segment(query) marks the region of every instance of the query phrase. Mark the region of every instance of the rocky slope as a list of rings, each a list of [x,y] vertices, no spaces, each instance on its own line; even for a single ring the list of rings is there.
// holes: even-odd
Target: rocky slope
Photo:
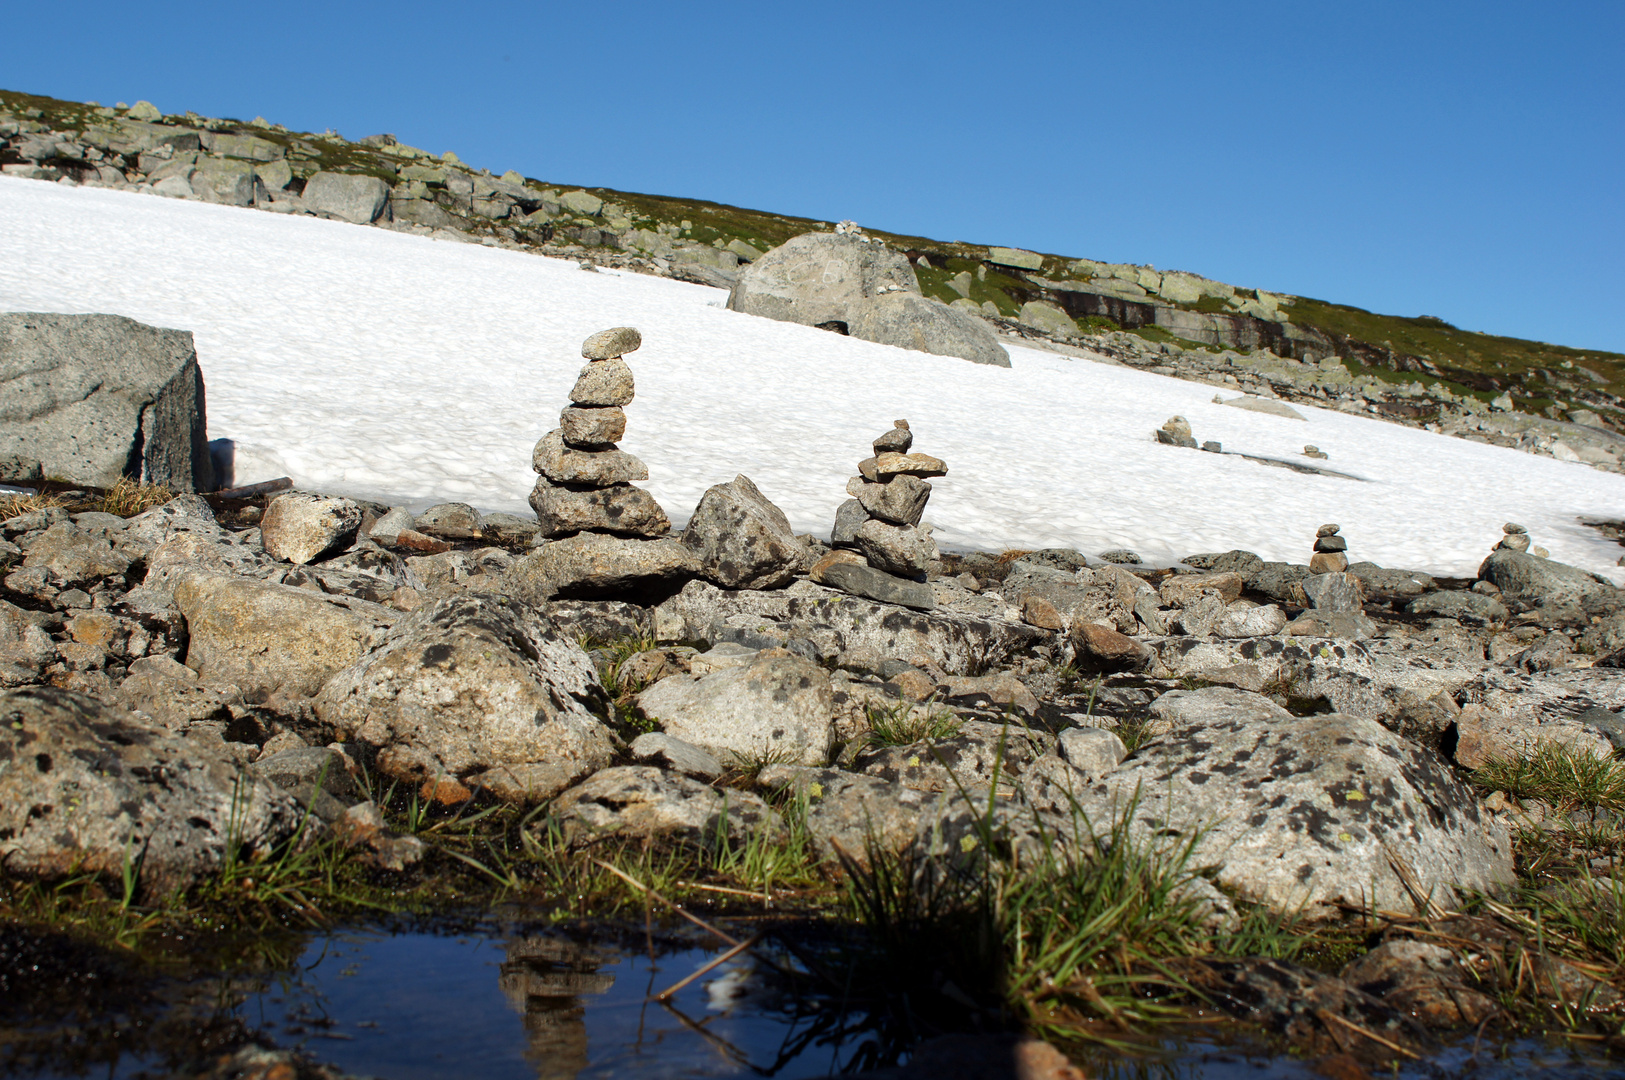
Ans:
[[[1322,301],[1239,287],[1191,274],[996,247],[943,242],[871,230],[871,235],[908,256],[923,294],[990,319],[1002,332],[1063,349],[1081,347],[1155,370],[1275,397],[1319,403],[1614,470],[1625,451],[1625,357],[1461,331],[1439,319],[1384,316]],[[164,114],[148,103],[113,109],[0,90],[0,165],[8,175],[119,187],[286,213],[309,213],[483,243],[525,247],[728,288],[737,284],[741,267],[791,238],[832,224],[690,200],[551,185],[510,172],[497,176],[461,162],[454,153],[432,155],[380,134],[352,142],[332,133],[300,133],[266,122]]]

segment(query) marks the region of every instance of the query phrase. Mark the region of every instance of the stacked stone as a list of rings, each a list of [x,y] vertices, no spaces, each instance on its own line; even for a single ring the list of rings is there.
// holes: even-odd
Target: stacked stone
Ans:
[[[924,454],[910,453],[913,437],[906,420],[897,420],[894,427],[873,441],[874,455],[859,462],[859,475],[850,479],[847,489],[852,497],[838,508],[831,545],[857,548],[873,568],[888,574],[916,581],[923,580],[929,564],[939,556],[936,543],[917,527],[932,489],[924,478],[946,476],[947,468],[943,460]]]
[[[1542,558],[1550,557],[1546,548],[1538,546],[1531,547],[1531,539],[1526,528],[1520,524],[1508,522],[1503,525],[1503,535],[1496,546],[1496,550],[1506,550],[1530,554]]]
[[[615,447],[625,433],[626,419],[623,407],[635,397],[632,371],[621,357],[641,347],[641,335],[636,328],[620,327],[594,333],[582,345],[582,356],[588,360],[570,394],[570,405],[560,413],[560,426],[539,440],[533,452],[533,469],[540,475],[530,498],[544,537],[557,538],[589,530],[636,537],[659,537],[670,531],[669,518],[649,493],[630,482],[648,479],[647,467],[639,459]]]
[[[1309,566],[1311,574],[1342,573],[1346,571],[1349,564],[1346,554],[1347,546],[1346,539],[1340,536],[1340,526],[1336,524],[1325,524],[1318,529]]]

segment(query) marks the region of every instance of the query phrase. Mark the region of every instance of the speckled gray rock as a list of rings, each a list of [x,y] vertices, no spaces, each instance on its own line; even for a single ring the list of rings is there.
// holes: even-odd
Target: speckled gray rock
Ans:
[[[1468,591],[1451,590],[1430,592],[1419,597],[1407,605],[1405,610],[1409,613],[1457,619],[1465,625],[1476,626],[1505,623],[1509,616],[1507,607],[1494,597]]]
[[[834,563],[824,567],[818,578],[819,582],[855,596],[923,611],[930,611],[936,607],[935,594],[928,583],[898,577],[866,565],[851,563]]]
[[[354,537],[363,517],[363,511],[357,503],[347,499],[326,497],[299,492],[289,492],[273,499],[266,508],[260,527],[265,551],[275,558],[297,564],[305,564]]]
[[[921,579],[932,561],[939,557],[937,546],[931,538],[914,527],[893,525],[871,518],[858,529],[856,539],[857,547],[877,570],[903,577]]]
[[[1090,792],[1091,820],[1109,820],[1113,807],[1125,808],[1135,801],[1134,829],[1147,835],[1166,835],[1168,829],[1201,830],[1192,864],[1218,866],[1218,885],[1272,909],[1324,915],[1336,901],[1407,911],[1414,905],[1390,859],[1401,860],[1439,904],[1454,905],[1470,890],[1496,894],[1514,883],[1510,838],[1505,828],[1481,809],[1477,796],[1436,756],[1368,719],[1334,713],[1264,721],[1244,716],[1185,723],[1136,752],[1135,758]]]
[[[1312,607],[1319,613],[1343,614],[1362,611],[1359,579],[1345,573],[1308,574],[1301,582],[1301,586]]]
[[[569,401],[578,406],[589,407],[626,406],[635,397],[635,385],[630,367],[620,359],[591,362],[583,368],[570,393]]]
[[[582,488],[554,484],[545,477],[540,477],[529,498],[543,536],[564,537],[590,529],[625,536],[660,537],[670,531],[670,522],[664,511],[649,492],[630,484],[619,484],[598,488]]]
[[[1194,691],[1172,691],[1157,698],[1149,708],[1152,731],[1159,734],[1181,727],[1221,722],[1260,723],[1290,720],[1291,713],[1261,694],[1228,687],[1205,687]]]
[[[0,772],[0,857],[9,875],[50,879],[88,872],[108,874],[116,881],[130,858],[137,860],[142,896],[153,902],[218,868],[232,842],[242,844],[241,856],[254,857],[293,834],[300,811],[286,794],[268,784],[239,785],[236,762],[196,741],[179,738],[117,706],[80,694],[48,687],[31,687],[0,693],[0,755],[10,766]]]
[[[857,531],[869,518],[860,501],[854,498],[843,501],[838,507],[831,535],[831,546],[839,548],[855,548]]]
[[[691,549],[675,539],[647,540],[609,536],[597,533],[582,533],[543,545],[521,557],[504,574],[503,587],[507,593],[527,603],[541,604],[560,596],[598,596],[665,583],[681,582],[700,574],[700,562]]]
[[[617,442],[624,437],[627,420],[624,410],[618,407],[587,407],[569,406],[562,410],[560,416],[560,428],[565,443],[570,446],[588,449],[601,449]]]
[[[652,763],[707,782],[716,781],[724,775],[725,769],[715,756],[694,745],[661,732],[645,732],[634,739],[629,748],[633,757],[641,762]]]
[[[581,352],[583,357],[593,362],[618,358],[635,351],[641,347],[642,340],[640,331],[632,327],[616,327],[596,332],[589,336],[583,343]]]
[[[895,853],[913,843],[923,816],[937,804],[935,796],[873,777],[843,771],[800,766],[772,765],[762,771],[757,781],[768,789],[788,793],[805,802],[806,825],[821,858],[834,864],[847,857],[860,866],[869,865],[871,852]]]
[[[387,216],[391,188],[382,179],[367,175],[318,172],[307,180],[302,196],[305,207],[309,210],[358,224],[368,224]]]
[[[603,692],[591,660],[574,640],[561,633],[534,608],[499,595],[460,593],[428,604],[409,615],[378,645],[330,680],[315,701],[317,715],[340,735],[376,747],[379,772],[410,783],[454,778],[469,788],[481,787],[507,801],[526,803],[548,798],[612,760],[615,743],[592,710],[602,708]]]
[[[758,796],[747,792],[719,788],[647,765],[609,767],[561,794],[551,803],[550,811],[571,846],[583,846],[610,836],[630,838],[661,837],[707,846],[715,843],[723,832],[733,844],[743,843],[756,834],[780,839],[786,831],[781,817]]]
[[[1503,549],[1494,551],[1480,566],[1477,576],[1498,586],[1505,601],[1521,603],[1532,607],[1539,606],[1580,603],[1590,597],[1620,594],[1617,588],[1580,569],[1525,553]]]
[[[1228,611],[1212,626],[1212,632],[1218,636],[1228,638],[1242,638],[1274,635],[1282,632],[1288,623],[1285,613],[1277,604],[1255,606],[1239,611]]]
[[[44,667],[57,657],[57,651],[49,633],[37,624],[28,612],[0,599],[0,687],[18,686],[38,681]]]
[[[855,303],[848,309],[847,325],[851,337],[914,351],[969,360],[974,363],[1008,368],[1011,360],[986,320],[966,310],[951,307],[939,300],[908,292],[893,292]]]
[[[1115,769],[1127,755],[1126,747],[1115,733],[1104,728],[1084,727],[1072,727],[1061,732],[1057,740],[1057,752],[1072,767],[1089,776],[1099,777]]]
[[[473,539],[482,537],[483,517],[477,509],[467,503],[443,503],[430,507],[417,516],[412,527],[425,534],[450,539]]]
[[[918,525],[932,490],[930,483],[912,476],[899,475],[883,483],[872,483],[858,476],[850,479],[847,486],[848,493],[853,496],[870,516],[894,525],[907,526]]]
[[[743,474],[731,482],[710,487],[701,498],[680,540],[697,556],[701,575],[718,585],[729,588],[767,589],[787,585],[806,564],[809,549],[797,539],[785,515]]]
[[[555,484],[578,484],[598,487],[648,479],[648,469],[640,459],[624,451],[611,448],[588,450],[580,449],[566,445],[561,429],[554,429],[537,442],[533,450],[532,464],[534,470]]]
[[[763,255],[744,269],[728,300],[729,310],[812,326],[849,322],[856,307],[869,298],[893,291],[919,294],[920,288],[907,257],[885,246],[850,234],[808,233],[793,238]]]
[[[681,675],[668,677],[636,696],[638,712],[655,721],[668,734],[708,750],[728,760],[759,760],[765,758],[819,766],[827,759],[833,737],[833,702],[829,675],[821,667],[800,656],[773,648],[758,654],[747,664],[702,676]]]

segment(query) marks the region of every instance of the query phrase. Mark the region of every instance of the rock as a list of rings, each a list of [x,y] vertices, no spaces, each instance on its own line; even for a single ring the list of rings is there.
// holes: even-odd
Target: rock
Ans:
[[[905,526],[917,526],[932,490],[931,484],[910,475],[897,475],[884,483],[870,482],[858,477],[851,478],[847,486],[848,493],[854,496],[869,516],[894,525]]]
[[[1467,985],[1478,978],[1464,967],[1456,953],[1441,945],[1407,940],[1389,940],[1345,967],[1340,976],[1344,981],[1432,1028],[1474,1027],[1501,1010],[1494,998]]]
[[[1067,627],[1066,619],[1052,602],[1032,593],[1022,595],[1021,604],[1022,620],[1030,625],[1053,631],[1064,631]]]
[[[1256,554],[1238,549],[1223,553],[1210,553],[1187,556],[1180,561],[1186,565],[1199,570],[1206,570],[1212,572],[1234,572],[1240,574],[1245,584],[1250,585],[1250,579],[1264,567],[1264,561]]]
[[[347,499],[326,497],[298,492],[290,492],[276,497],[267,506],[260,524],[262,539],[267,553],[278,559],[302,565],[354,538],[364,514],[359,504]]]
[[[1080,333],[1077,323],[1064,310],[1053,304],[1045,301],[1035,300],[1023,304],[1017,316],[1018,321],[1053,336],[1068,339],[1079,337]]]
[[[391,509],[376,521],[366,532],[369,537],[384,542],[391,542],[404,531],[415,531],[416,517],[407,509],[398,507]]]
[[[1362,641],[1373,637],[1377,632],[1377,625],[1362,612],[1336,612],[1309,610],[1290,622],[1285,629],[1286,634],[1310,638],[1324,638],[1354,641]]]
[[[860,501],[854,498],[843,501],[838,507],[830,541],[833,547],[856,547],[856,532],[868,518],[867,512]]]
[[[663,680],[636,696],[638,712],[658,722],[667,734],[739,762],[765,760],[821,766],[827,758],[833,738],[833,706],[829,676],[821,667],[801,657],[777,649],[763,651],[743,666],[701,676],[676,676]]]
[[[602,199],[584,190],[577,189],[561,194],[558,199],[559,205],[575,214],[589,217],[596,216],[602,211],[604,203]]]
[[[725,774],[724,766],[711,754],[689,743],[660,732],[646,732],[633,741],[630,747],[631,755],[640,762],[653,762],[668,770],[674,770],[684,775],[708,782],[719,780]]]
[[[1504,600],[1530,606],[1581,604],[1588,598],[1618,596],[1620,591],[1612,585],[1580,569],[1524,553],[1507,550],[1496,550],[1480,566],[1477,576],[1498,586]]]
[[[561,537],[587,530],[597,530],[627,536],[658,537],[670,531],[670,522],[663,510],[647,491],[629,484],[620,484],[594,489],[580,489],[555,485],[544,477],[538,480],[529,500],[536,513],[543,536]]]
[[[1197,574],[1176,574],[1165,579],[1160,590],[1161,601],[1167,606],[1183,607],[1192,602],[1208,590],[1216,590],[1227,604],[1240,598],[1243,587],[1243,580],[1240,574],[1233,572],[1214,572]]]
[[[1393,865],[1402,864],[1434,901],[1449,906],[1471,891],[1496,894],[1514,883],[1509,834],[1481,810],[1478,798],[1436,756],[1368,719],[1334,713],[1271,721],[1243,715],[1184,723],[1145,747],[1084,799],[1093,821],[1110,820],[1109,806],[1134,808],[1135,832],[1167,836],[1169,830],[1201,830],[1191,864],[1218,866],[1218,886],[1278,912],[1324,913],[1338,901],[1390,910],[1409,910],[1415,905]]]
[[[1163,444],[1196,449],[1198,444],[1194,438],[1188,421],[1180,416],[1173,416],[1155,433],[1157,441]]]
[[[189,182],[192,193],[203,201],[239,207],[252,206],[261,201],[262,187],[255,167],[249,162],[203,157],[198,159],[191,173]]]
[[[0,687],[14,687],[38,681],[43,669],[57,657],[57,651],[49,633],[34,622],[24,610],[0,599]]]
[[[584,532],[540,546],[520,558],[504,573],[502,590],[528,604],[539,605],[561,596],[587,596],[615,594],[641,588],[680,582],[699,575],[702,565],[693,550],[676,540],[644,540]]]
[[[635,396],[635,385],[630,367],[620,359],[591,362],[583,368],[569,395],[570,402],[579,407],[616,407],[628,405]]]
[[[599,449],[617,442],[624,437],[627,422],[625,411],[618,407],[582,407],[572,406],[564,408],[560,415],[560,429],[565,443],[569,446],[587,449]]]
[[[669,838],[703,846],[715,845],[724,834],[731,844],[742,844],[758,834],[773,839],[783,838],[783,821],[760,797],[746,792],[715,788],[690,778],[664,773],[654,766],[638,765],[607,768],[558,796],[549,808],[570,846],[581,847],[611,836],[629,838]]]
[[[531,547],[540,534],[539,526],[535,520],[527,520],[516,515],[500,512],[482,516],[482,532],[484,537],[501,543],[524,547]]]
[[[1227,406],[1239,408],[1244,410],[1300,420],[1307,419],[1286,402],[1273,399],[1244,396],[1222,402]]]
[[[787,585],[805,564],[807,549],[796,537],[784,513],[761,493],[750,479],[740,474],[731,483],[712,486],[704,493],[681,537],[682,544],[695,553],[702,577],[726,588],[768,589]]]
[[[1252,607],[1242,611],[1229,611],[1212,626],[1212,633],[1224,638],[1242,638],[1274,635],[1282,632],[1288,623],[1288,619],[1280,607],[1272,604]]]
[[[858,547],[874,568],[900,577],[922,579],[931,562],[938,557],[937,546],[929,537],[913,527],[892,525],[871,518],[858,529],[856,539]]]
[[[906,454],[883,452],[876,455],[874,468],[878,479],[883,482],[891,478],[905,475],[920,478],[945,476],[948,470],[946,465],[941,459],[921,453]]]
[[[1126,670],[1137,670],[1144,667],[1153,655],[1151,650],[1141,643],[1100,622],[1075,622],[1071,631],[1073,645],[1082,661],[1086,656],[1091,663],[1087,665],[1113,671]]]
[[[848,858],[858,867],[870,866],[874,853],[897,853],[913,842],[923,816],[936,801],[928,794],[895,785],[879,778],[837,770],[791,765],[770,765],[758,775],[758,784],[777,793],[787,794],[805,804],[805,824],[821,859],[834,864]]]
[[[297,696],[313,696],[334,673],[353,663],[397,621],[399,614],[379,605],[280,584],[195,572],[185,574],[174,589],[175,602],[185,619],[189,636],[185,663],[208,682],[238,686],[249,700],[262,700],[274,691]]]
[[[1074,768],[1088,776],[1099,777],[1115,769],[1127,755],[1126,747],[1115,733],[1103,728],[1085,727],[1072,727],[1061,732],[1057,741],[1057,753]]]
[[[86,873],[107,874],[116,882],[129,864],[137,869],[141,897],[155,903],[218,868],[233,844],[237,858],[262,858],[294,833],[300,816],[291,799],[270,785],[239,784],[236,762],[195,741],[178,738],[116,706],[73,692],[47,687],[32,687],[0,693],[0,757],[10,765],[0,773],[0,857],[9,875],[51,879]]]
[[[1432,591],[1410,602],[1405,609],[1408,613],[1456,619],[1467,626],[1483,626],[1505,623],[1510,616],[1506,606],[1493,597],[1469,591]]]
[[[907,420],[896,420],[893,427],[874,440],[872,447],[874,454],[891,453],[907,454],[913,444],[913,435]]]
[[[432,536],[457,540],[482,539],[484,522],[482,515],[471,505],[464,503],[441,503],[428,508],[411,523],[416,531]],[[377,535],[376,526],[372,534]]]
[[[120,550],[115,550],[107,540],[87,535],[68,522],[60,522],[51,526],[28,543],[23,563],[24,567],[38,567],[48,571],[52,578],[64,583],[86,583],[105,577],[124,574],[132,564],[132,558]]]
[[[1312,549],[1316,552],[1346,552],[1347,548],[1346,538],[1334,534],[1325,536],[1317,536]]]
[[[1301,586],[1310,604],[1316,611],[1333,614],[1357,613],[1362,611],[1362,600],[1359,579],[1345,573],[1308,574],[1302,581]]]
[[[1228,687],[1213,686],[1190,691],[1171,691],[1157,698],[1148,711],[1153,721],[1151,731],[1160,736],[1174,729],[1220,723],[1263,725],[1273,722],[1290,722],[1292,714],[1261,694]]]
[[[617,327],[600,331],[589,336],[583,343],[581,352],[583,357],[591,361],[615,359],[640,349],[642,341],[641,333],[634,327]]]
[[[399,780],[437,785],[452,779],[468,791],[482,787],[507,802],[529,803],[547,799],[582,777],[607,765],[614,755],[614,740],[593,712],[603,707],[604,695],[590,657],[529,605],[500,596],[463,593],[435,600],[402,619],[384,639],[331,679],[314,701],[317,715],[343,738],[377,747],[377,770]]]
[[[647,468],[637,457],[618,449],[582,450],[566,445],[561,429],[555,429],[539,440],[533,451],[532,464],[534,470],[556,485],[575,484],[601,487],[649,478]]]
[[[125,678],[117,686],[113,700],[127,708],[140,713],[173,733],[184,733],[190,724],[201,721],[229,721],[233,708],[242,706],[244,696],[234,685],[203,682],[193,670],[166,655],[141,657],[131,661]]]
[[[730,310],[811,326],[849,323],[861,302],[886,292],[919,293],[918,282],[906,257],[886,247],[849,234],[807,233],[796,237],[771,250],[749,265],[741,274],[727,301]]]
[[[911,292],[893,292],[850,305],[846,321],[849,335],[859,339],[935,355],[957,357],[975,363],[1009,368],[1009,356],[986,321],[975,314]]]
[[[1310,575],[1341,574],[1347,570],[1349,564],[1346,556],[1341,552],[1313,552],[1309,565]]]
[[[39,462],[46,476],[77,483],[109,488],[125,476],[180,491],[207,491],[213,488],[213,472],[207,446],[203,381],[190,333],[151,327],[117,315],[0,314],[0,418],[0,457],[13,456]]]
[[[254,777],[271,782],[293,798],[302,809],[307,809],[324,822],[335,822],[354,803],[360,800],[361,792],[346,770],[345,756],[328,747],[299,747],[260,757],[249,768]]]
[[[302,198],[307,209],[358,224],[370,224],[384,215],[389,205],[390,187],[381,179],[371,176],[333,173],[324,171],[315,173],[306,182]]]
[[[1245,577],[1246,587],[1281,603],[1297,606],[1307,606],[1309,602],[1304,591],[1303,582],[1311,575],[1307,566],[1278,562],[1264,562],[1256,571]]]
[[[923,611],[930,611],[936,607],[935,595],[930,586],[923,582],[901,578],[864,564],[841,561],[823,560],[814,568],[819,570],[813,580],[855,596]]]
[[[1043,257],[1037,253],[1020,249],[1000,247],[990,247],[988,253],[988,261],[998,265],[1031,271],[1041,271],[1043,264]]]

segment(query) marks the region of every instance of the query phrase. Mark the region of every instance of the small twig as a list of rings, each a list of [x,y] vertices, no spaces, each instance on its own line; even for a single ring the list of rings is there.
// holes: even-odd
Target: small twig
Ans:
[[[1382,848],[1392,869],[1420,912],[1427,918],[1436,920],[1446,918],[1448,914],[1445,909],[1436,903],[1429,892],[1424,888],[1420,879],[1413,867],[1401,856],[1387,844],[1383,843]]]
[[[762,940],[764,934],[759,932],[750,938],[720,954],[680,981],[658,994],[654,995],[655,1000],[664,1002],[696,980],[750,948]]]
[[[647,896],[658,901],[679,915],[715,936],[731,946],[740,946],[740,941],[674,903],[613,865],[594,857],[591,861],[615,875]]]
[[[766,898],[771,900],[773,896],[765,891],[761,892],[682,881],[677,881],[676,884],[681,887],[733,895],[743,896],[754,899]]]
[[[1354,1023],[1327,1010],[1322,1009],[1317,1011],[1323,1021],[1329,1020],[1346,1027],[1387,1048],[1414,1060],[1421,1060],[1421,1056],[1400,1045],[1380,1036],[1366,1028]]]

